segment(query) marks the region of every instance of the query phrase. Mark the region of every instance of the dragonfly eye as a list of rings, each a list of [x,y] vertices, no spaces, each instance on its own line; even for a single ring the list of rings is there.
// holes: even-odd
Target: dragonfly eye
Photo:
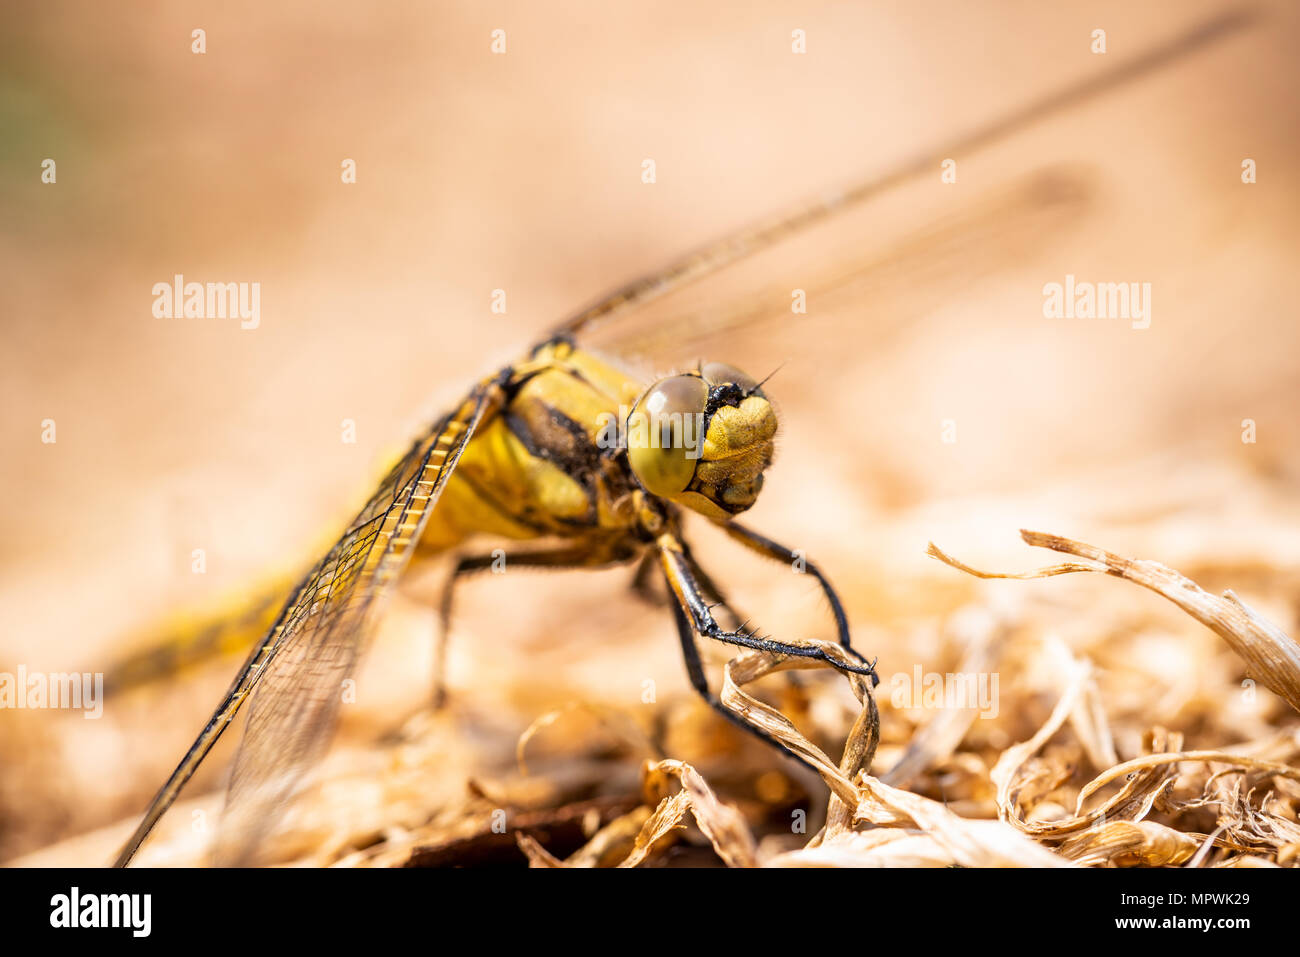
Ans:
[[[754,394],[763,395],[758,382],[746,373],[728,364],[720,362],[708,362],[702,366],[700,372],[711,388],[729,385],[736,385],[744,396]]]
[[[646,392],[633,408],[629,416],[627,426],[629,465],[646,490],[659,497],[672,497],[684,491],[692,480],[704,440],[704,414],[709,395],[709,385],[698,375],[677,375],[660,380]]]
[[[775,412],[755,379],[724,363],[706,363],[695,372],[661,379],[640,399],[627,419],[628,462],[637,478],[649,493],[677,502],[716,521],[725,521],[752,506],[763,486],[763,472],[771,462],[777,425]]]

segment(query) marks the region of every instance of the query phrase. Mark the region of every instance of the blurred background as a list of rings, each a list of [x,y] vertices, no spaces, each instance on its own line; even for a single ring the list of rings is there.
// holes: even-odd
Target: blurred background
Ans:
[[[1294,310],[1298,236],[1296,6],[1288,3],[940,3],[511,4],[144,3],[125,13],[90,1],[10,7],[0,37],[0,280],[4,293],[0,423],[5,507],[0,512],[0,670],[99,671],[181,608],[219,606],[313,561],[365,498],[386,457],[483,374],[516,357],[550,325],[605,290],[731,230],[857,181],[894,177],[871,201],[759,257],[645,307],[598,343],[656,373],[705,355],[766,375],[783,420],[778,460],[747,523],[817,559],[845,594],[858,646],[880,656],[882,674],[951,667],[962,651],[949,617],[968,605],[1048,601],[1051,633],[1098,660],[1113,690],[1149,689],[1130,709],[1201,735],[1188,746],[1218,747],[1281,727],[1295,717],[1266,692],[1248,707],[1170,692],[1202,679],[1235,689],[1241,665],[1206,631],[1137,589],[1102,579],[977,583],[925,557],[929,540],[977,565],[1012,570],[1048,562],[1019,543],[1018,528],[1038,528],[1176,567],[1212,590],[1231,587],[1293,635],[1300,615],[1300,329]],[[446,795],[463,794],[468,776],[508,773],[516,735],[547,709],[583,701],[645,716],[643,682],[657,685],[656,717],[691,702],[670,617],[631,598],[624,571],[476,580],[461,591],[448,672],[454,705],[429,746]],[[108,707],[98,722],[62,712],[0,712],[0,861],[105,861],[209,714],[235,669],[229,661]],[[409,589],[386,620],[342,741],[370,741],[423,706],[430,686],[431,590]],[[697,548],[740,605],[773,634],[831,637],[816,587],[737,551],[706,526]],[[179,274],[192,281],[260,282],[260,323],[154,317],[152,287]],[[1151,284],[1150,321],[1044,318],[1044,285],[1090,281]],[[709,724],[721,745],[666,739],[669,755],[719,760],[744,744]],[[186,793],[216,810],[228,740]],[[193,814],[177,808],[172,862],[190,861]],[[900,749],[921,719],[885,709],[886,740]],[[1150,638],[1135,657],[1089,649],[1118,635]],[[1159,50],[1149,67],[1089,88]],[[808,314],[790,313],[792,289],[808,292]],[[956,182],[943,182],[940,158],[955,160]],[[44,159],[56,160],[57,182],[42,183]]]

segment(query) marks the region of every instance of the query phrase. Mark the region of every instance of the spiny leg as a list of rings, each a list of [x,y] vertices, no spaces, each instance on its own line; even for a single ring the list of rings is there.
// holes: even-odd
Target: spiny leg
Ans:
[[[637,564],[637,572],[632,578],[632,591],[647,605],[658,607],[663,604],[663,598],[654,590],[655,576],[660,575],[659,554],[653,549],[647,549]],[[733,628],[738,628],[745,616],[740,614],[715,581],[698,563],[686,542],[680,542],[682,552],[690,564],[690,568],[712,602],[710,609],[723,609],[731,619]],[[792,680],[795,675],[791,671],[789,676]],[[667,601],[673,601],[670,593]]]
[[[734,724],[784,753],[789,757],[818,774],[816,767],[764,730],[750,723],[726,705],[709,687],[696,641],[696,633],[689,619],[678,602],[672,602],[672,609],[690,682],[693,688],[713,709]]]
[[[684,540],[680,544],[689,564],[690,569],[705,591],[714,601],[709,607],[710,611],[721,606],[731,619],[733,629],[739,629],[749,618],[741,614],[723,592],[717,582],[701,565],[695,558],[691,548]],[[795,689],[803,686],[804,678],[796,671],[786,671],[783,678]],[[651,552],[646,555],[652,559],[657,557]]]
[[[659,556],[655,550],[646,550],[639,561],[631,585],[632,591],[647,604],[658,607],[664,602],[654,589],[655,576],[661,574]],[[722,607],[733,621],[733,627],[739,627],[744,618],[736,609],[713,578],[696,561],[688,545],[683,540],[680,545],[689,563],[690,567],[706,594],[712,601],[710,609]],[[667,600],[673,600],[670,594]]]
[[[455,586],[462,576],[490,567],[495,558],[490,555],[460,556],[441,589],[438,614],[439,622],[437,632],[434,637],[431,705],[434,710],[441,710],[446,704],[446,658],[450,635],[451,619],[453,610]]]
[[[839,643],[849,654],[866,664],[867,659],[852,647],[848,622],[841,600],[829,580],[816,564],[783,545],[735,522],[717,523],[730,537],[746,547],[766,557],[790,565],[797,561],[801,561],[805,572],[816,579],[829,603],[835,620]],[[869,663],[874,686],[878,685],[878,677],[874,674],[875,660]]]
[[[498,549],[494,553],[460,556],[444,583],[439,603],[439,629],[435,638],[432,706],[436,709],[443,708],[446,700],[446,656],[454,605],[455,586],[463,576],[497,566],[508,569],[512,566],[559,569],[591,568],[624,563],[632,556],[606,548],[587,545],[559,548],[553,550],[507,553]]]
[[[672,535],[663,535],[658,546],[666,579],[677,603],[687,615],[696,633],[703,636],[727,643],[789,657],[800,657],[821,660],[838,670],[875,677],[871,667],[866,664],[857,665],[847,664],[832,657],[821,647],[810,645],[795,645],[760,636],[742,625],[739,629],[727,631],[716,622],[679,542]]]
[[[714,603],[709,608],[722,607],[733,620],[733,628],[739,628],[746,619],[735,607],[727,597],[715,580],[696,560],[689,545],[684,540],[679,543],[691,570],[707,595],[711,596]],[[789,676],[794,677],[792,672]]]
[[[697,561],[687,543],[683,541],[680,543],[691,569],[705,592],[713,600],[709,610],[721,607],[731,619],[732,628],[739,628],[746,619],[736,608],[717,583]],[[655,550],[647,550],[639,561],[631,585],[633,592],[647,604],[658,607],[663,604],[663,600],[653,588],[654,576],[659,573],[659,558]],[[798,688],[803,685],[803,680],[797,671],[785,672],[785,680],[793,687]],[[675,600],[669,594],[668,603],[677,608]]]
[[[630,584],[631,591],[640,599],[649,605],[657,607],[662,604],[661,598],[654,589],[654,585],[658,562],[657,556],[652,550],[647,550],[640,558]]]

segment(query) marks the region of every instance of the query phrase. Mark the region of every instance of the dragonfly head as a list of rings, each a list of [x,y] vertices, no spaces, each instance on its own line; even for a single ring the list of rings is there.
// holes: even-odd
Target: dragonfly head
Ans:
[[[763,485],[763,473],[772,460],[777,422],[775,411],[756,380],[730,365],[713,362],[701,364],[697,369],[658,380],[638,400],[627,419],[628,460],[639,483],[651,494],[676,502],[715,520],[725,520],[751,507]]]

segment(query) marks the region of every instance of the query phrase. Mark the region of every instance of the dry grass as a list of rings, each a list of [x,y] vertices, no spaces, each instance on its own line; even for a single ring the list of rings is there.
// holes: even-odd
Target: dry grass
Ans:
[[[727,704],[814,762],[832,793],[825,826],[798,850],[761,849],[742,814],[718,798],[695,769],[677,760],[646,762],[643,771],[643,804],[598,829],[584,846],[562,861],[521,830],[517,839],[534,866],[593,866],[620,858],[617,866],[637,866],[691,834],[684,827],[692,818],[698,834],[728,866],[1223,866],[1293,865],[1300,851],[1297,801],[1300,797],[1300,768],[1288,764],[1300,750],[1300,734],[1295,730],[1227,750],[1183,750],[1183,735],[1155,725],[1142,734],[1142,755],[1120,763],[1092,663],[1045,644],[1038,653],[1061,677],[1060,691],[1049,718],[1031,737],[1001,751],[990,769],[978,748],[962,748],[963,733],[976,718],[973,710],[947,709],[922,729],[888,776],[917,778],[960,766],[976,771],[963,790],[994,790],[995,819],[958,814],[943,803],[887,784],[871,766],[879,739],[879,712],[864,682],[848,676],[862,707],[837,767],[784,716],[742,691],[741,686],[785,665],[767,655],[747,653],[727,664]],[[1086,570],[1117,575],[1161,593],[1220,635],[1261,681],[1294,706],[1300,677],[1296,643],[1228,592],[1220,600],[1159,563],[1128,560],[1069,539],[1025,532],[1026,542],[1091,559],[1021,575],[992,575],[972,570],[931,546],[931,555],[978,577],[1033,578]],[[1078,774],[1085,762],[1095,766],[1092,778]],[[987,641],[974,651],[977,658],[986,655]],[[1016,711],[1026,703],[1014,700],[1005,704]]]
[[[1300,849],[1297,821],[1300,769],[1290,765],[1300,748],[1297,730],[1227,750],[1182,750],[1183,735],[1156,726],[1142,734],[1142,756],[1116,763],[1114,737],[1088,661],[1067,656],[1055,663],[1063,684],[1049,719],[1029,739],[1002,750],[991,767],[965,783],[968,789],[993,788],[996,818],[965,817],[940,802],[886,784],[870,767],[879,737],[878,710],[864,685],[851,681],[863,705],[838,769],[787,720],[740,690],[740,685],[778,667],[767,655],[745,654],[727,665],[730,705],[815,762],[832,793],[825,827],[799,850],[762,852],[736,809],[720,802],[696,770],[678,761],[647,763],[644,772],[645,805],[598,830],[587,845],[562,862],[524,834],[519,839],[534,866],[588,866],[608,859],[609,849],[621,841],[628,849],[620,867],[643,863],[691,815],[700,834],[728,866],[1213,866],[1293,865]],[[1039,577],[1077,571],[1109,572],[1158,591],[1218,633],[1264,683],[1292,703],[1300,679],[1295,642],[1229,593],[1219,600],[1160,564],[1127,560],[1069,539],[1024,532],[1025,541],[1093,560],[1015,576],[993,576],[967,568],[931,546],[932,555],[980,577]],[[987,756],[961,746],[962,710],[948,710],[925,727],[891,774],[915,778],[957,765],[980,769]],[[1099,772],[1085,782],[1080,780],[1080,750]],[[657,797],[670,776],[681,782],[677,793]],[[646,819],[634,836],[629,820]],[[1061,653],[1045,645],[1042,657]],[[965,727],[975,718],[967,709]]]
[[[814,762],[832,793],[825,826],[799,850],[761,849],[742,813],[717,797],[694,767],[675,760],[647,762],[643,769],[643,804],[596,830],[585,845],[561,861],[520,828],[517,839],[533,866],[638,866],[691,834],[684,828],[692,819],[697,833],[727,866],[1224,866],[1293,865],[1300,851],[1297,803],[1300,798],[1300,768],[1290,765],[1300,750],[1298,729],[1226,750],[1183,750],[1183,735],[1155,725],[1142,733],[1142,755],[1120,763],[1092,663],[1045,644],[1038,655],[1062,677],[1059,694],[1048,720],[1029,738],[1003,750],[988,769],[988,754],[962,746],[963,733],[977,717],[973,709],[945,709],[919,732],[887,777],[915,779],[957,766],[977,769],[964,790],[995,790],[996,819],[957,814],[943,803],[892,786],[871,772],[881,727],[874,698],[860,678],[847,676],[863,709],[850,731],[838,768],[783,715],[742,691],[743,685],[792,663],[749,652],[728,663],[725,699],[730,707]],[[1025,532],[1026,542],[1090,559],[1019,575],[993,575],[973,570],[931,546],[931,555],[978,577],[1036,578],[1072,572],[1107,572],[1153,589],[1216,632],[1249,667],[1249,672],[1295,707],[1300,681],[1300,657],[1295,642],[1229,592],[1217,599],[1173,571],[1154,562],[1129,560],[1066,538]],[[987,640],[973,649],[968,664],[988,659]],[[1086,781],[1078,773],[1086,761],[1098,772]],[[1025,703],[1013,699],[1003,705],[1017,712]]]
[[[845,673],[854,704],[846,705],[830,666],[746,651],[724,666],[723,697],[728,706],[810,760],[830,793],[823,812],[812,804],[821,789],[784,768],[765,747],[751,747],[706,710],[676,697],[648,725],[623,708],[575,703],[541,714],[521,736],[496,727],[466,742],[467,711],[421,712],[387,742],[338,749],[322,769],[318,787],[292,808],[263,853],[268,864],[349,866],[479,866],[526,861],[534,867],[615,867],[699,865],[803,867],[1295,866],[1300,859],[1300,724],[1293,713],[1269,714],[1267,701],[1291,700],[1300,682],[1294,642],[1230,593],[1219,599],[1161,564],[1125,559],[1070,539],[1025,532],[1025,541],[1085,559],[1013,576],[976,571],[931,546],[931,555],[973,576],[1029,579],[1075,572],[1102,572],[1152,588],[1220,635],[1222,647],[1189,641],[1176,661],[1143,647],[1153,636],[1130,618],[1104,627],[1106,616],[1123,617],[1123,602],[1073,610],[1101,634],[1086,652],[1072,651],[1050,628],[1061,607],[1037,599],[964,610],[951,620],[948,636],[965,649],[955,673],[998,674],[997,716],[980,715],[985,702],[921,708],[900,707],[888,680],[873,694],[865,680]],[[173,823],[142,856],[143,864],[202,864],[208,851],[208,831]],[[1243,717],[1256,704],[1265,708],[1257,737],[1242,739]],[[478,778],[486,743],[497,755],[494,773]],[[1243,680],[1221,657],[1225,646],[1238,661]],[[827,741],[843,742],[838,762],[826,754]],[[705,774],[676,754],[689,754],[709,767]],[[760,700],[754,686],[763,678],[772,699]],[[773,675],[796,670],[803,676],[794,684]],[[1118,675],[1099,662],[1123,662]],[[194,818],[182,805],[172,819]],[[100,832],[105,844],[122,829]]]

